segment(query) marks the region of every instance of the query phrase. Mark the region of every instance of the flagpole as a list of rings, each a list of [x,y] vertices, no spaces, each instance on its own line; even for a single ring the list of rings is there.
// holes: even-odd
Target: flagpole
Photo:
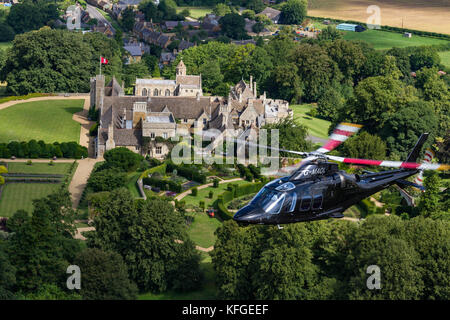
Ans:
[[[101,55],[99,59],[100,67],[100,76],[101,74]]]

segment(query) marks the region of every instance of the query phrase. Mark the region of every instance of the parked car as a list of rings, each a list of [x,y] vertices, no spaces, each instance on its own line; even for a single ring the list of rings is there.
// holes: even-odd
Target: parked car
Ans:
[[[212,218],[215,216],[215,209],[211,208],[208,208],[206,212],[207,212],[208,216]]]

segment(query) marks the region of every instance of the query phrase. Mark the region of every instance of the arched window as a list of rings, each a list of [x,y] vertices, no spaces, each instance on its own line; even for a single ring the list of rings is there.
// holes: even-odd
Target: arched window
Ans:
[[[154,96],[158,96],[159,95],[158,90],[159,89],[154,89]]]
[[[170,91],[171,90],[167,89],[165,91],[165,96],[170,96]]]
[[[147,89],[145,88],[143,89],[142,90],[142,96],[147,96]]]

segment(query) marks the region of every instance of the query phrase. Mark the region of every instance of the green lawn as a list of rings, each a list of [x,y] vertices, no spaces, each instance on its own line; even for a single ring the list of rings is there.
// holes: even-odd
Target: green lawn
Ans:
[[[309,128],[309,134],[313,136],[325,139],[328,137],[328,130],[331,123],[330,121],[325,120],[308,116],[306,113],[313,108],[311,104],[303,104],[301,105],[291,105],[290,107],[294,112],[294,120],[295,120]]]
[[[33,207],[32,200],[44,197],[56,191],[60,186],[60,184],[40,183],[11,183],[3,186],[3,192],[0,201],[0,216],[5,217],[10,217],[18,210],[22,209],[27,211],[31,214]]]
[[[12,47],[12,41],[8,41],[10,42],[0,42],[0,49],[3,49],[4,50],[9,48]]]
[[[420,45],[435,45],[448,43],[449,41],[445,40],[437,39],[415,35],[413,33],[412,38],[408,38],[404,37],[401,33],[397,33],[385,31],[375,30],[367,30],[363,32],[344,31],[344,39],[349,40],[362,40],[369,43],[373,45],[375,49],[389,49],[393,47],[422,46]]]
[[[209,254],[202,252],[201,254],[203,259],[200,264],[200,267],[203,272],[205,277],[204,282],[202,288],[196,291],[182,293],[178,293],[170,291],[158,294],[150,293],[145,293],[138,296],[138,300],[212,300],[216,298],[215,273],[211,261]]]
[[[206,213],[191,213],[194,217],[194,221],[188,228],[188,233],[191,240],[197,245],[204,248],[208,248],[211,246],[213,246],[216,240],[214,233],[221,223],[217,218],[213,218],[209,217]]]
[[[450,51],[443,51],[438,53],[441,59],[441,64],[445,65],[446,67],[450,68]]]
[[[127,175],[127,184],[126,186],[133,196],[133,197],[138,198],[142,197],[141,196],[138,189],[137,182],[138,179],[141,174],[140,172],[133,172]]]
[[[24,162],[8,162],[8,169],[9,173],[30,173],[34,174],[38,173],[47,174],[65,174],[69,173],[71,163],[55,163],[51,166],[47,163],[33,163],[32,165],[28,165]]]
[[[84,104],[84,100],[54,100],[27,102],[22,103],[0,110],[0,142],[9,142],[13,140],[22,141],[27,141],[32,139],[45,141],[46,143],[75,141],[79,143],[80,131],[81,125],[72,119],[73,114],[82,110]]]
[[[208,7],[178,7],[176,10],[177,13],[180,13],[182,10],[187,9],[190,11],[190,17],[196,19],[207,15],[205,14],[207,14],[212,12],[212,8]]]
[[[222,194],[226,190],[228,183],[221,183],[223,184],[219,184],[219,188],[209,187],[199,190],[197,196],[194,197],[194,196],[190,194],[181,199],[185,201],[186,205],[194,205],[198,206],[200,201],[205,201],[205,203],[206,207],[211,206],[212,206],[213,202],[217,199],[218,195]],[[241,180],[241,181],[230,182],[232,183],[241,184],[245,184],[250,182]],[[213,198],[211,199],[208,197],[209,193],[212,189],[213,193]]]

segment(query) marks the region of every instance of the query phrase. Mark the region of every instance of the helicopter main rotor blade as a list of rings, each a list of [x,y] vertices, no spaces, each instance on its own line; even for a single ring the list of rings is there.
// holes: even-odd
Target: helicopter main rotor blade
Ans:
[[[263,145],[259,144],[244,140],[241,139],[241,140],[236,139],[235,141],[238,143],[241,143],[245,145],[258,147],[272,150],[282,152],[290,153],[299,155],[303,156],[307,156],[311,154],[308,152],[303,152],[290,150],[277,148]]]
[[[336,127],[331,135],[330,135],[328,140],[323,146],[316,150],[316,152],[323,153],[327,153],[331,151],[336,148],[345,141],[351,136],[359,131],[362,127],[362,125],[355,124],[342,122]]]
[[[446,164],[433,163],[429,163],[423,162],[425,163],[405,162],[400,161],[378,160],[362,159],[350,158],[346,158],[335,156],[325,155],[328,159],[336,161],[345,163],[354,164],[366,165],[387,167],[396,168],[402,168],[416,170],[433,170],[446,171],[450,170],[450,165]]]

